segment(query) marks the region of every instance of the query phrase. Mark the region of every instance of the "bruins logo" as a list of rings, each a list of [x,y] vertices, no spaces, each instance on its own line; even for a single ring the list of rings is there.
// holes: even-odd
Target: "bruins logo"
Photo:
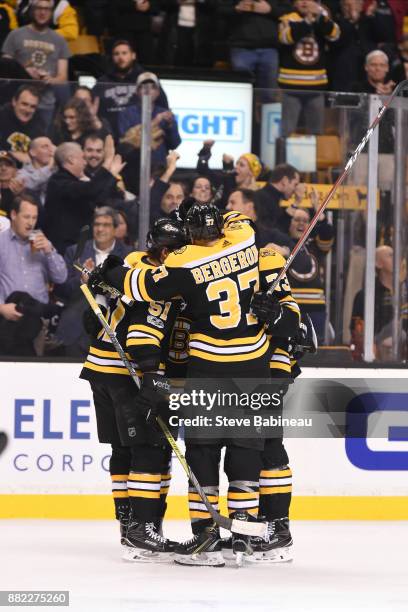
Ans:
[[[186,251],[187,247],[188,246],[184,246],[172,252],[175,254],[178,255],[182,254]]]
[[[316,41],[312,36],[303,38],[295,45],[293,53],[295,60],[301,64],[306,65],[313,65],[317,63],[319,59],[320,52],[319,51],[319,47]]]

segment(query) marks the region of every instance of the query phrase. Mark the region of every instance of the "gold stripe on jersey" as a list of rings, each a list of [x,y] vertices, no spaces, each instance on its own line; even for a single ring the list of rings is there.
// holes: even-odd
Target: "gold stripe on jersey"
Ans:
[[[192,343],[190,343],[190,356],[200,358],[208,361],[219,362],[241,362],[256,359],[264,355],[269,349],[269,343],[267,338],[265,335],[261,340],[261,346],[256,350],[251,350],[244,352],[239,352],[239,347],[234,347],[236,353],[220,354],[216,347],[211,347],[213,350],[200,350],[193,348]],[[241,347],[241,351],[243,348],[247,349],[248,347]]]
[[[111,374],[126,375],[130,376],[129,372],[116,351],[110,351],[101,349],[91,346],[87,357],[83,367],[92,371],[104,374]],[[135,369],[138,376],[142,375],[136,363],[132,361],[130,355],[126,353],[127,357]]]
[[[325,300],[324,289],[314,288],[308,288],[294,287],[292,290],[293,297],[295,298],[298,304],[311,305],[325,305]]]
[[[315,238],[316,244],[319,249],[324,252],[328,252],[330,250],[334,243],[334,238],[332,238],[328,240],[323,240],[317,235]]]
[[[159,340],[162,340],[164,336],[163,332],[155,328],[142,324],[136,324],[128,326],[129,331],[138,331],[147,333],[147,334],[156,336]]]
[[[251,225],[252,221],[249,217],[238,211],[229,211],[223,214],[224,224],[224,228],[227,229],[237,222],[241,222],[246,223]]]
[[[239,338],[234,338],[229,340],[225,340],[214,338],[204,334],[196,333],[192,333],[190,336],[190,341],[201,341],[208,344],[218,346],[229,346],[240,345],[253,344],[257,342],[261,339],[265,332],[261,329],[255,336]]]
[[[270,369],[275,370],[280,370],[289,373],[291,372],[291,366],[289,354],[288,352],[280,348],[276,348],[270,360]]]
[[[279,300],[281,304],[290,310],[300,315],[300,310],[298,305],[296,301],[295,300],[293,295],[292,295],[281,298],[280,300]]]
[[[160,348],[161,344],[160,344],[164,337],[163,333],[156,329],[142,324],[135,324],[129,326],[127,336],[126,346],[146,346],[144,345],[156,346]]]

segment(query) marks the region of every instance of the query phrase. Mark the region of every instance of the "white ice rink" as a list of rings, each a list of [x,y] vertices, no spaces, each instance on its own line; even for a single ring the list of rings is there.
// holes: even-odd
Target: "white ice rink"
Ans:
[[[290,612],[314,611],[391,612],[408,611],[408,524],[403,522],[292,522],[295,545],[295,562],[279,565],[216,568],[182,567],[170,564],[132,564],[121,561],[116,522],[110,521],[1,520],[0,525],[1,559],[0,590],[70,590],[70,608],[44,608],[85,612],[89,611],[108,612],[124,611],[157,612],[259,612],[263,611]],[[165,526],[165,534],[176,539],[185,539],[191,535],[187,523],[170,521]],[[27,610],[21,606],[12,610]]]

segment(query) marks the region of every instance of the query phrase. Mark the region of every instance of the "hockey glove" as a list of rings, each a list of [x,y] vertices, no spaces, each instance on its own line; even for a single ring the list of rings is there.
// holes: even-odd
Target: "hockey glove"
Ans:
[[[254,294],[251,304],[251,311],[257,318],[260,323],[265,323],[268,329],[272,328],[282,315],[282,305],[274,297],[269,295],[263,291],[259,291]]]
[[[147,424],[153,426],[160,411],[160,405],[167,400],[170,392],[170,384],[168,379],[164,376],[153,373],[145,373],[143,376],[142,385],[140,390],[135,399],[135,403],[137,408],[143,415]]]
[[[103,289],[101,292],[100,286],[99,288],[100,283],[107,283],[105,277],[108,271],[109,270],[123,265],[123,259],[113,254],[109,254],[103,263],[95,267],[89,275],[88,280],[88,286],[91,291],[95,294],[103,294]]]
[[[91,308],[89,308],[83,312],[82,321],[84,329],[90,338],[92,340],[96,339],[98,335],[102,328],[102,326],[99,320]],[[100,305],[101,310],[103,315],[106,316],[107,309],[103,306]]]
[[[292,338],[297,335],[299,327],[299,313],[290,308],[273,296],[268,295],[267,292],[258,292],[253,295],[251,306],[251,311],[258,319],[258,321],[265,324],[267,331],[277,337]]]
[[[303,357],[305,353],[315,354],[317,352],[318,344],[316,334],[313,323],[310,317],[306,312],[302,316],[302,320],[299,326],[299,330],[292,342],[292,353],[295,360],[298,361]]]

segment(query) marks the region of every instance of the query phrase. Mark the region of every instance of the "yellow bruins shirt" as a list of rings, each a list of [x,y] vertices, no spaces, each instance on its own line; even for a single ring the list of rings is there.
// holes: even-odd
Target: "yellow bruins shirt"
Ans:
[[[191,313],[191,323],[189,347],[189,357],[216,366],[217,370],[225,371],[230,364],[246,364],[267,354],[269,350],[269,342],[263,327],[250,312],[250,305],[254,291],[267,287],[277,275],[285,260],[275,252],[265,249],[259,252],[255,245],[254,231],[248,224],[237,221],[228,224],[224,229],[224,235],[209,246],[188,245],[169,255],[164,265],[154,270],[131,269],[121,277],[123,286],[118,286],[130,298],[137,301],[164,300],[179,294],[188,305]],[[297,303],[291,297],[290,288],[285,277],[281,282],[276,294],[290,316],[298,318]],[[107,281],[117,287],[119,277],[112,275]]]
[[[111,329],[115,332],[120,343],[126,350],[126,355],[136,370],[139,376],[145,371],[164,371],[164,358],[167,353],[168,342],[177,314],[178,304],[175,300],[161,301],[152,301],[148,303],[138,303],[131,307],[125,306],[121,300],[110,300],[106,318]],[[97,337],[92,343],[81,373],[80,378],[112,385],[120,383],[124,376],[131,376],[116,351],[107,333],[102,328]],[[156,268],[148,262],[146,252],[133,252],[126,258],[125,264],[132,269],[146,270]]]

